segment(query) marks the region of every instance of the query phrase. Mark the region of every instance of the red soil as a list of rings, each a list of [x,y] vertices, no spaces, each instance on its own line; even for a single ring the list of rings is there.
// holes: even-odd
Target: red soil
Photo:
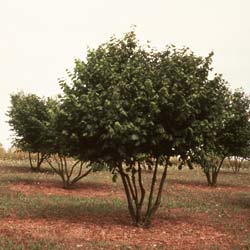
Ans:
[[[18,183],[10,185],[9,188],[11,190],[21,192],[27,195],[33,195],[37,193],[39,193],[47,195],[66,195],[84,197],[101,197],[108,196],[112,195],[112,197],[125,197],[123,192],[120,190],[115,189],[112,185],[105,184],[101,185],[98,185],[89,183],[81,185],[76,188],[68,189],[63,189],[60,185],[50,182],[45,183],[47,182],[39,183],[41,182],[38,182],[29,184],[23,183]]]
[[[165,220],[161,221],[157,220],[153,223],[152,227],[148,229],[137,228],[126,223],[122,224],[117,224],[116,218],[110,217],[104,217],[100,218],[91,216],[92,218],[84,217],[79,221],[50,220],[42,219],[24,219],[26,220],[12,218],[0,220],[0,233],[12,235],[15,234],[40,239],[45,239],[57,240],[80,247],[85,245],[89,242],[105,242],[118,245],[135,245],[143,247],[150,247],[154,248],[158,245],[169,246],[173,246],[177,249],[192,249],[196,246],[201,246],[203,250],[212,246],[213,244],[221,247],[218,249],[230,249],[230,245],[232,242],[231,236],[217,230],[211,226],[203,225],[196,221],[182,220]],[[120,221],[126,221],[130,219],[125,216],[124,218],[120,218]]]
[[[160,245],[167,247],[172,247],[179,250],[208,249],[216,248],[222,250],[232,249],[233,244],[241,244],[231,235],[223,231],[223,227],[218,227],[208,223],[207,213],[197,213],[189,217],[185,215],[181,209],[173,209],[166,212],[166,217],[156,218],[149,229],[137,228],[131,225],[129,216],[126,214],[115,214],[106,216],[84,215],[79,219],[71,220],[31,218],[23,219],[13,217],[0,219],[0,234],[7,235],[20,235],[20,237],[31,237],[37,239],[50,239],[65,243],[76,249],[88,249],[85,244],[96,242],[105,242],[110,243],[113,248],[125,245],[136,245],[146,249],[152,249]],[[25,183],[13,184],[8,187],[12,190],[22,192],[27,195],[32,195],[39,193],[50,195],[71,195],[83,197],[102,197],[106,196],[121,197],[125,198],[123,191],[115,188],[114,186],[106,184],[96,185],[89,183],[84,184],[74,189],[66,190],[61,188],[60,184],[48,183],[44,183],[23,184]],[[211,188],[199,185],[187,185],[176,183],[170,184],[178,188],[188,188],[198,192],[202,191],[211,192],[225,191],[225,187]],[[233,191],[241,190],[241,188],[232,187]]]

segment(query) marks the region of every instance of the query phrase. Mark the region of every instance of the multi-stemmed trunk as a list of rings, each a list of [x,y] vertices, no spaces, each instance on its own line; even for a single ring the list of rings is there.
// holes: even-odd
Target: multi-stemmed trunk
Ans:
[[[87,166],[84,161],[78,160],[76,160],[73,164],[73,165],[68,164],[68,161],[66,157],[61,155],[54,155],[49,159],[47,159],[47,161],[50,166],[56,174],[57,174],[61,177],[63,185],[63,188],[68,189],[74,185],[77,182],[89,174],[92,170],[89,163]],[[88,169],[86,168],[89,167]]]
[[[217,185],[217,181],[219,173],[221,169],[223,163],[225,159],[225,157],[221,158],[221,159],[218,164],[214,163],[213,163],[208,167],[204,167],[204,172],[206,176],[208,185],[214,187]]]
[[[234,156],[232,160],[230,159],[229,158],[229,163],[233,171],[233,173],[237,174],[237,172],[238,174],[240,170],[244,161],[244,159],[245,158],[241,157]]]
[[[36,158],[33,158],[31,153],[29,151],[29,158],[30,166],[32,171],[38,171],[38,173],[41,169],[41,166],[44,161],[47,157],[47,155],[43,153],[36,153]]]
[[[167,174],[167,164],[163,167],[163,171],[158,182],[157,181],[159,173],[159,159],[156,159],[155,164],[153,168],[151,183],[148,194],[143,182],[142,171],[142,166],[139,161],[137,164],[134,163],[129,166],[129,171],[127,172],[121,162],[118,166],[118,171],[121,177],[127,198],[128,208],[130,215],[135,226],[144,227],[148,227],[155,213],[160,206],[162,193]],[[158,188],[155,187],[158,183]]]

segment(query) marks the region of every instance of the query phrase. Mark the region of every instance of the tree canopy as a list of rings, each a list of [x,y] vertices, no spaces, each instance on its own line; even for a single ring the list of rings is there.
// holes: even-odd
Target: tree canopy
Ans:
[[[18,148],[24,151],[28,151],[30,153],[37,153],[37,159],[36,166],[33,165],[30,156],[30,161],[32,169],[39,169],[41,164],[46,156],[45,155],[45,151],[47,146],[45,138],[47,137],[48,126],[49,122],[49,117],[45,98],[41,98],[34,94],[24,94],[23,92],[19,92],[19,93],[11,95],[11,105],[8,111],[9,121],[8,121],[11,127],[15,134],[14,141],[14,145]]]
[[[86,62],[77,59],[74,71],[71,76],[73,84],[69,86],[65,82],[61,82],[64,92],[64,109],[70,110],[68,119],[72,122],[68,132],[78,137],[79,141],[87,149],[89,157],[105,159],[122,160],[130,158],[139,153],[146,153],[155,156],[163,154],[168,156],[183,155],[193,147],[201,144],[204,136],[208,136],[214,123],[224,104],[223,93],[227,91],[225,83],[219,75],[210,80],[208,79],[208,75],[211,70],[210,66],[212,54],[205,58],[195,56],[188,48],[178,49],[171,46],[160,52],[139,45],[134,33],[130,32],[125,35],[124,39],[117,39],[113,37],[110,41],[93,50],[89,50]],[[85,150],[79,153],[85,154]]]
[[[208,184],[214,187],[217,183],[217,178],[219,174],[221,168],[224,161],[227,157],[236,157],[245,158],[249,155],[250,137],[250,100],[248,96],[241,90],[237,90],[234,92],[229,94],[225,100],[227,101],[225,107],[224,111],[224,115],[217,118],[219,126],[215,126],[214,128],[212,140],[211,140],[206,144],[202,145],[202,150],[199,148],[194,152],[192,157],[194,161],[198,162],[202,166],[207,177]]]
[[[89,50],[85,61],[76,60],[74,71],[70,74],[72,82],[71,84],[61,81],[64,94],[62,98],[62,106],[69,126],[65,129],[67,134],[77,138],[78,148],[75,154],[87,159],[108,164],[114,173],[120,174],[123,182],[128,201],[128,205],[131,216],[135,224],[147,225],[159,205],[162,190],[171,156],[178,156],[182,163],[193,159],[188,157],[197,149],[202,150],[204,144],[210,142],[213,137],[214,128],[220,126],[221,118],[224,114],[228,90],[226,84],[220,75],[209,77],[211,70],[212,54],[204,58],[196,55],[187,48],[178,49],[173,46],[168,46],[162,52],[139,44],[134,32],[129,32],[121,40],[113,37],[108,42],[101,45],[96,49]],[[142,215],[142,206],[145,195],[145,191],[141,181],[141,164],[154,164],[154,169],[151,188],[149,194],[149,201],[146,212]],[[155,199],[153,199],[158,169],[158,165],[164,165],[158,191]],[[137,187],[135,181],[136,177],[139,183]]]

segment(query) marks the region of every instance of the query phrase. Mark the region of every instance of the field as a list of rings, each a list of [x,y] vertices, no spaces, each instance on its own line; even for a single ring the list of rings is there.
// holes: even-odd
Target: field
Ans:
[[[109,249],[138,250],[142,249],[171,250],[217,250],[230,249],[234,250],[245,249],[250,249],[250,170],[243,170],[237,175],[232,173],[230,169],[223,169],[218,180],[218,187],[214,188],[207,187],[205,177],[199,168],[191,170],[185,168],[180,171],[174,167],[169,169],[161,207],[156,215],[151,227],[147,229],[137,228],[131,225],[131,221],[127,209],[126,200],[120,178],[113,184],[109,171],[90,174],[71,190],[62,190],[60,179],[47,168],[41,173],[33,173],[25,163],[6,161],[0,161],[0,250],[67,250],[80,249],[94,250]],[[145,172],[146,180],[150,177],[149,173]]]

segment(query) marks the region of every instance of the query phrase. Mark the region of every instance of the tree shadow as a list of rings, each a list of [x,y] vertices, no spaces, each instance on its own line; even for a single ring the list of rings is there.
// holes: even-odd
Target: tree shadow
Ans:
[[[40,206],[35,211],[32,209],[28,209],[25,214],[19,216],[23,219],[28,219],[26,218],[35,219],[58,220],[62,220],[69,223],[77,223],[81,222],[94,224],[104,226],[117,226],[134,227],[132,220],[127,209],[127,203],[119,203],[123,206],[117,206],[111,203],[107,203],[104,201],[99,202],[101,203],[95,204],[82,204],[81,206],[72,204],[52,204],[44,206]],[[193,217],[186,214],[164,213],[161,212],[156,214],[152,221],[152,223],[149,228],[166,224],[174,225],[180,223],[180,222],[193,223]]]
[[[229,203],[229,204],[242,209],[250,209],[250,197],[248,196],[241,196],[243,197],[238,197],[230,199],[227,203]]]
[[[115,186],[111,184],[113,183],[102,183],[91,181],[88,181],[84,182],[79,182],[72,186],[69,190],[78,190],[82,189],[86,190],[86,189],[103,190],[108,189],[113,187]]]
[[[13,217],[20,219],[44,219],[48,221],[60,220],[71,223],[78,223],[80,222],[111,226],[113,225],[129,227],[133,225],[127,209],[127,204],[125,199],[115,198],[111,195],[106,197],[86,197],[64,196],[55,195],[49,196],[38,194],[33,196],[22,194],[21,192],[9,191],[8,199],[12,205],[11,209],[7,211],[4,217]],[[152,228],[156,225],[159,226],[165,224],[175,225],[177,223],[184,221],[188,223],[192,223],[193,218],[182,210],[178,211],[171,209],[171,213],[168,211],[159,211],[156,215],[152,222]],[[99,185],[96,185],[96,188],[104,188],[103,184]],[[92,188],[95,188],[92,183]],[[87,187],[87,184],[82,186]]]
[[[0,168],[0,172],[9,173],[13,173],[13,174],[17,173],[18,174],[22,173],[39,174],[39,173],[48,174],[54,175],[55,174],[53,170],[48,168],[42,168],[38,171],[35,171],[33,170],[28,166],[23,165],[19,166],[11,166],[1,165]]]
[[[202,181],[186,180],[174,179],[170,179],[172,180],[168,180],[168,184],[172,185],[177,184],[189,187],[193,187],[200,188],[198,187],[205,188],[215,188],[213,189],[220,188],[235,188],[240,187],[238,188],[243,188],[245,187],[244,185],[228,183],[218,181],[218,184],[216,186],[212,186],[212,187],[208,185],[204,180],[204,182]]]
[[[246,172],[243,172],[241,171],[237,173],[235,173],[232,171],[226,170],[225,170],[221,171],[222,176],[223,175],[234,176],[243,176],[250,175],[250,171]]]
[[[166,182],[171,185],[174,184],[178,184],[187,186],[208,187],[207,183],[202,181],[186,180],[175,179],[171,179]]]
[[[75,184],[69,188],[65,189],[62,182],[59,178],[57,179],[48,180],[40,179],[42,180],[36,179],[32,179],[28,177],[22,177],[14,176],[12,180],[9,176],[6,178],[3,177],[1,181],[10,183],[14,184],[13,187],[20,185],[22,185],[25,187],[29,188],[33,192],[30,194],[34,195],[38,192],[44,190],[50,190],[50,194],[55,195],[60,195],[75,194],[76,197],[78,193],[81,198],[81,192],[84,191],[84,193],[92,192],[94,193],[100,191],[98,192],[105,191],[123,191],[121,188],[111,184],[105,183],[100,183],[91,181],[81,182]],[[17,191],[20,192],[24,191],[24,194],[26,189],[22,190],[21,186],[20,188],[17,188]],[[15,188],[11,189],[15,191]],[[45,194],[47,193],[45,192],[41,192]]]
[[[122,207],[114,205],[112,202],[105,202],[104,200],[96,203],[91,199],[85,203],[81,204],[69,204],[68,202],[57,204],[42,204],[34,210],[34,208],[27,208],[24,214],[19,214],[18,217],[25,218],[39,219],[54,220],[60,220],[67,221],[71,223],[82,221],[89,223],[92,223],[100,225],[130,225],[130,218],[125,205]]]

